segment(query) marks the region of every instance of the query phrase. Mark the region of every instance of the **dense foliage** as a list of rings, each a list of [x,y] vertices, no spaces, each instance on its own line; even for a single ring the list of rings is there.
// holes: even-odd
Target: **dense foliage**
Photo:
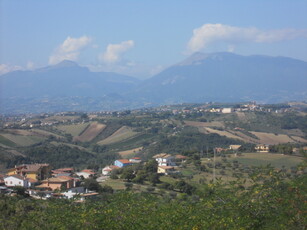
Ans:
[[[35,163],[48,163],[55,168],[68,167],[82,168],[92,166],[92,168],[97,165],[99,166],[109,164],[115,161],[114,160],[119,158],[119,155],[115,153],[110,153],[105,151],[106,149],[102,147],[96,149],[97,151],[95,154],[88,151],[82,150],[76,147],[71,147],[63,144],[57,146],[49,144],[42,144],[42,145],[31,147],[25,150],[26,157],[15,157],[14,160],[9,160],[6,167],[12,167],[17,164],[37,162]]]

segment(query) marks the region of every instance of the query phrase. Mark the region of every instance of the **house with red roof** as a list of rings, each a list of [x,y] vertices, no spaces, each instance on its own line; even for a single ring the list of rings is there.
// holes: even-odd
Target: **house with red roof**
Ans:
[[[115,161],[114,164],[114,165],[119,167],[120,168],[128,166],[134,164],[127,159],[119,159]]]
[[[67,176],[60,176],[58,177],[50,178],[42,181],[42,184],[38,186],[35,187],[40,188],[47,188],[52,190],[64,188],[67,189],[75,187],[75,182],[74,178]]]
[[[102,169],[102,175],[106,176],[110,175],[112,171],[119,168],[118,166],[113,165],[109,165],[105,167]]]

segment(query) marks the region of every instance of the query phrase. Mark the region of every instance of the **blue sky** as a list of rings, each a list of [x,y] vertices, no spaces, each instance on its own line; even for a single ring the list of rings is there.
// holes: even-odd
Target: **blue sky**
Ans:
[[[293,1],[273,0],[259,0],[255,1],[239,0],[210,1],[200,0],[157,0],[153,1],[121,0],[104,1],[62,0],[45,1],[29,0],[20,1],[14,0],[0,0],[0,74],[6,72],[18,69],[33,69],[48,65],[55,64],[65,59],[72,60],[95,71],[111,71],[123,73],[143,78],[158,72],[164,68],[181,61],[194,52],[212,52],[227,51],[245,55],[257,54],[277,56],[287,56],[307,61],[307,0],[297,0]]]

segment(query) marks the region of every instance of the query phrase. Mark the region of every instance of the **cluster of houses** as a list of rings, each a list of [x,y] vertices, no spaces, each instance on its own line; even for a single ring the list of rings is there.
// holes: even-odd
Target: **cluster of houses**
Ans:
[[[184,162],[187,158],[186,156],[181,155],[177,155],[173,156],[169,154],[165,153],[161,153],[154,156],[152,157],[158,162],[157,173],[167,175],[171,174],[178,173],[177,166],[178,168],[177,164],[180,163]],[[140,163],[142,162],[140,158],[136,157],[129,159],[120,159],[115,161],[113,165],[109,165],[103,168],[102,171],[102,175],[107,176],[109,176],[112,172],[114,170],[128,166]]]
[[[13,190],[10,189],[17,186],[25,188],[28,194],[34,197],[38,196],[39,193],[41,197],[49,198],[53,196],[56,197],[62,197],[71,198],[73,193],[75,195],[78,194],[81,200],[86,197],[98,195],[97,193],[86,191],[83,187],[79,187],[81,179],[95,176],[97,174],[95,172],[89,169],[85,169],[79,172],[75,172],[73,168],[61,168],[52,170],[50,164],[23,164],[7,170],[6,175],[0,176],[0,188],[1,192],[5,193],[9,193]],[[66,191],[62,193],[60,191]]]
[[[242,145],[230,145],[229,148],[223,148],[219,147],[215,148],[215,152],[218,153],[230,151],[232,151],[236,152],[240,150],[241,146]],[[257,152],[268,153],[270,149],[269,146],[270,145],[263,144],[259,144],[255,146],[255,151]]]
[[[172,106],[166,106],[157,108],[156,110],[164,112],[169,111],[171,111],[174,115],[181,114],[185,114],[200,113],[204,112],[219,113],[228,114],[226,113],[241,112],[247,112],[258,111],[270,113],[274,112],[275,113],[283,113],[292,111],[296,108],[283,108],[277,109],[266,106],[265,107],[260,105],[256,104],[256,102],[249,102],[251,103],[242,104],[238,106],[226,107],[222,107],[218,105],[215,106],[217,107],[213,107],[213,104],[207,104],[200,106],[185,108],[186,107],[174,109],[173,110]]]

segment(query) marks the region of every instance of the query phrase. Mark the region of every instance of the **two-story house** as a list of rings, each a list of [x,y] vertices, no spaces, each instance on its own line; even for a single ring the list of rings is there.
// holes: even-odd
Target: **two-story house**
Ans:
[[[175,157],[169,154],[165,153],[162,153],[158,154],[152,157],[157,161],[158,165],[159,166],[176,166],[175,159]]]

